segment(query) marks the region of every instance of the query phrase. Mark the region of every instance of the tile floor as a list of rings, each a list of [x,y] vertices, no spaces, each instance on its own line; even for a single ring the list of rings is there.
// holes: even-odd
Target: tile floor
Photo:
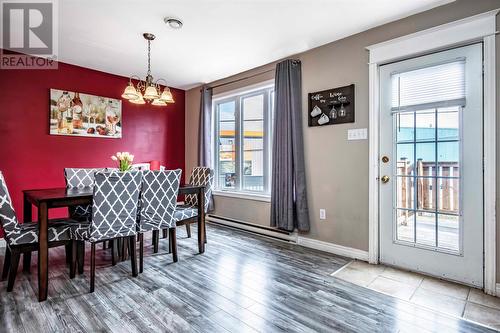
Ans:
[[[422,275],[381,265],[373,265],[360,261],[353,261],[332,275],[336,277],[379,292],[450,315],[473,321],[500,331],[500,298],[487,295],[480,290]]]

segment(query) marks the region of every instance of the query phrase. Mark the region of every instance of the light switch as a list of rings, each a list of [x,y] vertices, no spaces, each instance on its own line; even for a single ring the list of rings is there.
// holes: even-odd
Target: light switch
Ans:
[[[367,138],[367,128],[360,128],[358,129],[349,129],[347,135],[348,133],[347,138],[349,140],[366,140]]]

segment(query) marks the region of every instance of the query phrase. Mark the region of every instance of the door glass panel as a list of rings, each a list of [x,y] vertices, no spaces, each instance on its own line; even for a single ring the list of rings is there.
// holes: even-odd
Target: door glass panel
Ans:
[[[417,210],[425,210],[434,211],[436,207],[436,187],[435,185],[436,181],[434,177],[420,177],[416,179],[417,183]]]
[[[454,251],[459,251],[459,216],[455,215],[450,215],[438,214],[438,247]]]
[[[416,243],[428,246],[436,246],[436,213],[420,212],[416,212]]]
[[[436,159],[435,148],[436,144],[434,142],[430,143],[415,143],[416,157],[416,172],[418,176],[431,175],[435,175],[436,165]]]
[[[235,101],[219,104],[218,110],[219,114],[218,116],[219,139],[218,154],[219,158],[218,162],[219,178],[219,187],[226,188],[235,188],[236,182],[236,169],[235,132]]]
[[[459,179],[455,178],[438,178],[438,188],[439,194],[438,209],[440,213],[455,214],[459,214],[459,204],[460,202],[459,197],[460,193],[459,188]]]
[[[457,106],[452,108],[444,108],[438,110],[438,120],[437,120],[439,128],[438,133],[438,140],[459,140],[459,115]]]
[[[397,229],[396,234],[397,240],[401,241],[410,242],[414,243],[414,230],[415,232],[414,223],[414,217],[415,212],[412,210],[407,210],[397,209],[396,213]]]
[[[406,143],[402,144],[397,144],[397,162],[396,160],[397,174],[400,175],[413,175],[414,165],[413,160],[414,162],[414,144],[410,143]]]
[[[444,177],[460,177],[459,155],[459,151],[460,147],[458,141],[453,141],[449,142],[438,142],[438,156],[439,176]]]
[[[397,202],[396,207],[400,208],[409,209],[414,209],[414,190],[413,183],[414,177],[397,177]]]
[[[429,110],[423,111],[416,112],[415,117],[416,115],[415,122],[416,141],[426,141],[435,140],[436,128],[436,114],[434,110]]]
[[[243,190],[264,192],[264,104],[264,94],[244,98],[242,102],[243,110],[243,184]]]
[[[459,251],[460,231],[459,217],[460,213],[460,170],[459,166],[460,156],[460,137],[459,118],[460,109],[456,107],[431,110],[408,112],[394,115],[396,128],[395,135],[396,161],[395,165],[396,187],[396,193],[394,197],[396,210],[396,240],[449,251]]]
[[[396,132],[397,136],[397,142],[414,142],[414,134],[415,130],[414,125],[414,117],[415,119],[414,113],[401,113],[396,116],[397,126]]]

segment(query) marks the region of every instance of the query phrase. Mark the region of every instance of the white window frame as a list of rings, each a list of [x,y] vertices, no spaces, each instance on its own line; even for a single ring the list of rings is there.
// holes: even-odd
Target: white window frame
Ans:
[[[215,173],[215,184],[214,195],[269,202],[270,200],[271,174],[272,136],[273,131],[272,124],[273,114],[271,108],[271,94],[274,88],[274,80],[267,81],[222,93],[214,95],[212,100],[213,120],[212,125],[213,140],[212,144],[213,148],[213,166]],[[243,111],[241,107],[241,101],[246,98],[261,94],[264,93],[264,128],[266,135],[264,135],[264,176],[264,191],[256,191],[244,190],[242,187],[242,179],[244,164],[242,160],[244,153],[241,148],[243,139],[242,135],[243,121],[241,115]],[[236,161],[236,189],[226,189],[219,186],[219,148],[218,144],[219,126],[219,120],[218,105],[231,101],[235,101],[235,139]]]
[[[491,11],[476,15],[384,42],[366,47],[370,54],[368,67],[369,77],[369,263],[378,264],[379,260],[379,215],[378,206],[379,198],[378,194],[379,178],[379,91],[379,66],[388,63],[476,42],[483,42],[483,83],[484,87],[483,96],[484,100],[483,113],[483,134],[484,224],[484,291],[488,294],[495,295],[498,289],[495,284],[496,280],[496,211],[495,207],[496,193],[495,155],[496,151],[496,117],[495,52],[496,16],[500,10],[496,9]]]

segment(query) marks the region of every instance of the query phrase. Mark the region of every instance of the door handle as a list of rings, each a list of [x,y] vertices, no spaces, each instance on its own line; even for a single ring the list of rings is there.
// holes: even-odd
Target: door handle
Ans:
[[[390,179],[390,177],[386,175],[382,176],[381,179],[382,183],[388,183]]]

